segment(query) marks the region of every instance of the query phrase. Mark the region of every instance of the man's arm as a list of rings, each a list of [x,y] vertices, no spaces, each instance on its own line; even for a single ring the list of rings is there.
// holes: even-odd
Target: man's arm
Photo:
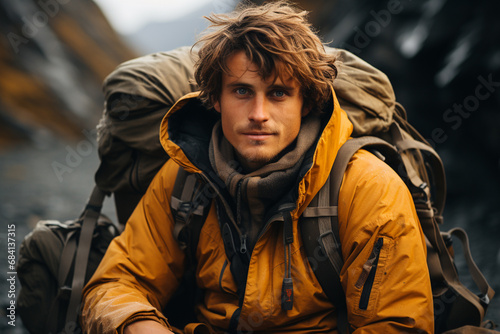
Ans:
[[[167,162],[152,181],[150,186],[130,218],[123,233],[112,241],[104,257],[94,275],[84,289],[83,296],[83,307],[81,321],[84,332],[95,333],[118,333],[124,324],[142,320],[153,320],[167,326],[168,322],[161,312],[166,303],[177,288],[183,274],[185,253],[179,248],[172,234],[173,225],[169,202],[172,184],[176,177],[177,167]]]
[[[347,170],[341,190],[339,205],[340,236],[345,264],[340,277],[346,293],[349,323],[354,327],[356,333],[395,333],[408,332],[429,333],[433,332],[433,301],[426,259],[426,243],[416,213],[411,195],[403,182],[392,169],[366,151],[359,151],[354,157]]]
[[[143,320],[141,321],[133,322],[125,327],[123,333],[126,334],[142,334],[140,333],[149,334],[173,334],[173,332],[169,330],[158,322],[151,320]]]

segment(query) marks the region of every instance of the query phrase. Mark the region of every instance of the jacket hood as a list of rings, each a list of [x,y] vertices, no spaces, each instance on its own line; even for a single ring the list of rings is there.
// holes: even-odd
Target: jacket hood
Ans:
[[[208,154],[213,125],[221,118],[217,111],[204,108],[197,97],[199,93],[195,92],[182,97],[168,112],[160,125],[160,141],[167,154],[181,166],[189,172],[203,174],[209,178],[215,175],[211,167]],[[296,192],[292,192],[290,200],[296,201],[296,208],[292,212],[292,218],[298,218],[327,179],[338,151],[342,144],[350,137],[353,127],[345,111],[341,107],[332,88],[331,100],[324,109],[321,116],[322,122],[322,129],[318,138],[306,155],[300,174],[300,180],[297,184]]]

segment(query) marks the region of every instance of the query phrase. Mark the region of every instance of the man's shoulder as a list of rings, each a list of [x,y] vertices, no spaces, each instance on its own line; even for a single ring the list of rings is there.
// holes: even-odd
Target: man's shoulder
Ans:
[[[367,172],[378,171],[382,171],[387,169],[394,170],[390,166],[385,163],[382,159],[376,156],[372,153],[364,149],[360,149],[353,155],[348,165],[348,169],[350,168],[355,169],[359,169],[363,170]]]
[[[385,186],[402,187],[406,188],[406,186],[401,178],[394,169],[369,151],[361,149],[354,154],[349,163],[344,176],[344,183],[353,185],[354,187],[363,186],[369,188],[373,186]]]
[[[176,162],[169,158],[158,171],[154,177],[152,182],[156,187],[159,183],[162,188],[168,188],[172,187],[175,182],[179,168],[182,168]]]

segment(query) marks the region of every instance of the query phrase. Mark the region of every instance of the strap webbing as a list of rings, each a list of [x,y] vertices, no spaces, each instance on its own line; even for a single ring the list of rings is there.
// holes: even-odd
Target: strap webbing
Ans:
[[[393,123],[391,130],[395,145],[400,153],[412,150],[418,150],[428,155],[429,159],[426,159],[432,170],[435,184],[432,188],[436,190],[434,204],[437,210],[438,216],[443,214],[446,197],[446,180],[445,173],[442,161],[438,154],[431,146],[417,140],[403,137],[403,134],[401,129],[397,123]],[[415,187],[419,187],[423,181],[422,181],[405,155],[401,154],[409,177],[412,183]]]
[[[318,240],[323,246],[323,250],[330,260],[340,279],[340,274],[343,264],[342,254],[340,242],[340,238],[338,234],[339,227],[338,226],[338,219],[330,220],[330,217],[320,216],[318,218],[319,235]],[[318,194],[318,205],[320,208],[330,204],[330,178],[329,178]],[[331,212],[337,212],[337,206],[333,206]],[[337,213],[335,215],[331,217],[337,217]]]
[[[172,194],[170,204],[174,218],[175,223],[173,232],[175,239],[179,241],[181,248],[185,250],[189,246],[191,250],[195,250],[198,240],[198,236],[205,219],[205,216],[207,207],[199,203],[197,197],[200,193],[198,180],[195,174],[190,173],[179,167]],[[181,240],[181,233],[188,224],[193,229],[193,233],[189,236],[196,239],[194,240]],[[190,256],[195,254],[187,254]],[[200,203],[205,203],[208,201],[202,202]]]
[[[337,207],[329,206],[327,207],[307,207],[303,213],[302,215],[304,218],[321,217],[326,217],[337,216],[338,212]]]
[[[477,266],[475,262],[472,257],[468,237],[465,231],[461,228],[457,228],[450,229],[449,233],[453,236],[457,237],[461,241],[465,259],[471,276],[473,279],[481,294],[481,301],[487,306],[493,297],[495,292],[488,283],[486,279]]]
[[[65,244],[61,255],[58,273],[58,286],[63,287],[66,282],[69,273],[73,262],[75,253],[77,246],[76,238],[73,237],[77,230],[73,230],[67,235]]]
[[[339,333],[348,333],[348,321],[346,299],[344,291],[341,284],[340,275],[343,265],[343,261],[339,233],[337,204],[331,208],[335,213],[332,217],[318,216],[318,226],[320,234],[318,240],[322,246],[323,251],[327,256],[336,274],[328,277],[333,278],[330,284],[327,284],[331,291],[325,291],[330,298],[331,296],[336,303],[338,326]],[[323,208],[330,204],[330,176],[325,185],[323,186],[318,195],[318,207]],[[327,211],[323,209],[322,211]]]
[[[377,137],[369,136],[363,136],[365,137],[354,138],[350,139],[343,144],[339,150],[330,174],[332,178],[331,192],[332,196],[331,202],[334,206],[338,206],[338,198],[343,177],[349,162],[352,157],[359,149],[372,146],[376,146],[378,150],[382,150],[385,156],[398,156],[396,148],[384,140]]]
[[[60,260],[57,279],[59,291],[51,306],[48,318],[46,320],[45,329],[50,333],[56,333],[58,329],[58,319],[60,303],[60,298],[71,288],[65,286],[66,281],[70,271],[74,258],[75,252],[77,247],[76,238],[73,237],[76,232],[76,229],[68,233],[63,249]]]
[[[452,258],[447,248],[436,221],[433,217],[433,211],[431,207],[425,208],[416,207],[420,222],[424,233],[439,258],[440,267],[443,277],[447,284],[460,285],[457,271]]]
[[[80,308],[81,296],[84,284],[89,255],[92,241],[92,238],[97,221],[100,215],[100,211],[105,197],[105,193],[95,186],[89,199],[82,218],[82,225],[76,254],[73,279],[71,289],[71,293],[66,318],[66,323],[72,322],[77,323],[78,315]]]
[[[181,167],[179,167],[171,199],[171,208],[173,209],[175,218],[174,233],[175,240],[177,240],[180,233],[186,224],[188,214],[191,214],[192,197],[195,191],[196,179],[194,175],[187,172]],[[183,205],[190,205],[186,209]]]

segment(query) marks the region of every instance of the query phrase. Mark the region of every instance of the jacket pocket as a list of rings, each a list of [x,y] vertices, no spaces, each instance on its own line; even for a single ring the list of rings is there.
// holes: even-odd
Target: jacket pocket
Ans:
[[[237,286],[231,273],[230,268],[230,262],[226,259],[225,259],[219,274],[218,284],[217,284],[220,291],[220,292],[230,294],[234,296],[238,296],[237,290]]]
[[[219,287],[221,291],[228,292],[223,286],[223,280],[224,274],[228,265],[229,264],[227,259],[226,259],[223,264],[222,268],[219,275]]]
[[[384,238],[379,238],[376,242],[372,251],[368,259],[363,266],[362,271],[355,285],[355,287],[362,290],[359,302],[359,310],[367,310],[370,298],[375,280],[380,254],[384,244]]]

